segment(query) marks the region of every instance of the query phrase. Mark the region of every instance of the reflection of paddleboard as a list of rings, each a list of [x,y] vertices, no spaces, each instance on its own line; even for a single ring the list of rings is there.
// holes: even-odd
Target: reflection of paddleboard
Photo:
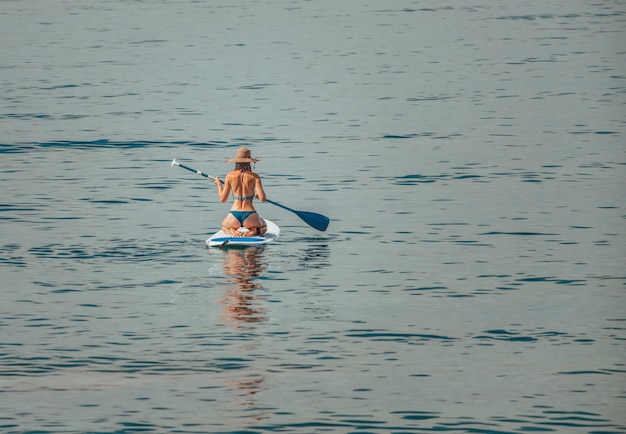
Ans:
[[[208,247],[243,247],[261,245],[274,241],[280,234],[280,228],[274,223],[266,219],[265,220],[267,227],[267,231],[263,236],[259,236],[245,237],[247,236],[236,237],[232,235],[227,235],[221,230],[217,232],[205,241]]]

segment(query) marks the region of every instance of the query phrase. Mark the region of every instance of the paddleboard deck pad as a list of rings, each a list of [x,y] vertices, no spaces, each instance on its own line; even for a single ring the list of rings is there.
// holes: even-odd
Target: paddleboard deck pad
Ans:
[[[280,228],[274,223],[266,219],[265,220],[267,227],[267,232],[262,236],[253,236],[249,237],[243,236],[239,237],[224,233],[221,229],[205,241],[208,247],[245,247],[263,245],[274,241],[280,234]]]

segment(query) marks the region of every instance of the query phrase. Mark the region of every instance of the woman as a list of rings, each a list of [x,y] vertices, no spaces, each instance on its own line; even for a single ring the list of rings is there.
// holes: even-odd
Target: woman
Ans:
[[[267,227],[266,223],[257,213],[253,205],[253,199],[257,198],[264,202],[266,198],[259,175],[252,171],[250,163],[260,161],[251,157],[251,151],[244,147],[238,150],[235,158],[226,161],[236,163],[235,170],[227,174],[223,186],[220,178],[215,178],[215,183],[218,188],[218,195],[222,203],[227,201],[232,190],[234,200],[230,212],[222,222],[222,229],[224,233],[236,236],[256,236],[265,234]],[[245,228],[242,232],[241,228]]]

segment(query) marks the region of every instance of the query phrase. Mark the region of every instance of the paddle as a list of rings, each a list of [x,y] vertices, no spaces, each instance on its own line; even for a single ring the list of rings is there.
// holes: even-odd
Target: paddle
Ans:
[[[330,219],[326,216],[316,213],[304,211],[298,211],[268,199],[266,199],[267,202],[294,213],[310,226],[319,231],[325,231],[329,225]],[[176,165],[204,177],[214,180],[216,178],[178,162],[175,158],[170,165],[172,166]]]

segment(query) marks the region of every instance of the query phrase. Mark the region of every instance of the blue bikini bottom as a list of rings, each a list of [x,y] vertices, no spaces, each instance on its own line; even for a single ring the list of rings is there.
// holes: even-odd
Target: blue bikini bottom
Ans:
[[[244,221],[251,215],[256,213],[256,211],[230,211],[230,212],[240,223],[243,226]]]

